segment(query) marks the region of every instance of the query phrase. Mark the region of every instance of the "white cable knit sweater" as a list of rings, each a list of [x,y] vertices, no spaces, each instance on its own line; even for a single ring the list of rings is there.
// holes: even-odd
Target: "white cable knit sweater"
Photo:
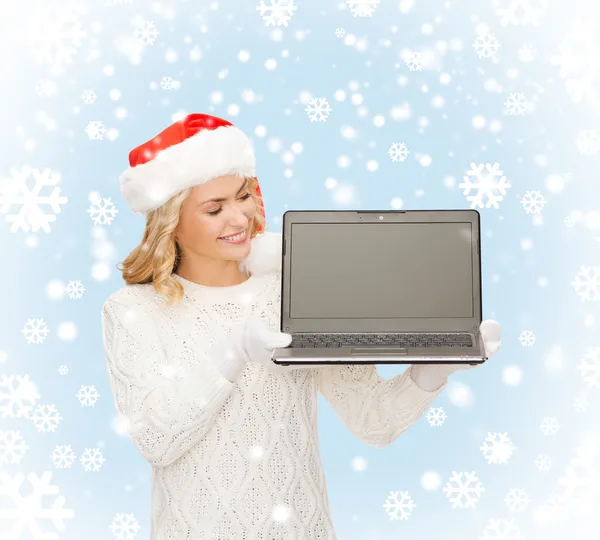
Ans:
[[[267,232],[252,240],[251,254],[241,267],[251,273],[250,279],[232,287],[206,287],[173,275],[184,285],[186,296],[180,305],[171,307],[150,285],[126,286],[109,296],[102,309],[103,342],[116,408],[129,419],[132,442],[152,465],[153,477],[151,540],[337,540],[331,518],[326,483],[319,452],[317,398],[319,390],[351,432],[366,443],[379,448],[391,443],[417,420],[446,386],[433,391],[422,390],[409,376],[409,370],[389,380],[378,377],[375,365],[324,366],[273,374],[260,364],[248,362],[236,384],[224,378],[205,353],[213,343],[223,340],[231,327],[252,313],[260,315],[273,329],[279,329],[281,278],[281,234]]]

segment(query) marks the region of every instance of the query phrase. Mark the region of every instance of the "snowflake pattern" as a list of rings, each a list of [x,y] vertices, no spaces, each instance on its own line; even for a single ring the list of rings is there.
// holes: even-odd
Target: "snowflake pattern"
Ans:
[[[529,330],[525,330],[520,333],[519,338],[518,338],[520,343],[525,347],[532,347],[536,340],[535,334],[531,331]]]
[[[473,44],[473,47],[476,53],[479,58],[495,58],[495,55],[499,49],[499,42],[494,33],[483,33],[479,34]]]
[[[541,18],[548,6],[548,0],[493,0],[493,6],[501,19],[500,24],[505,27],[509,24],[523,26],[538,26]]]
[[[0,374],[0,410],[3,418],[29,418],[32,410],[40,396],[34,383],[30,380],[29,375],[10,375]]]
[[[70,445],[57,445],[54,449],[51,458],[56,468],[65,469],[70,468],[74,462],[76,458],[76,454],[72,450]]]
[[[421,58],[419,52],[410,52],[405,59],[405,63],[411,72],[418,71],[422,70]]]
[[[65,365],[61,365],[58,370],[59,374],[63,376],[68,374],[68,367]]]
[[[33,473],[27,474],[27,480],[29,485],[23,495],[21,490],[25,480],[25,475],[19,473],[12,477],[7,472],[0,472],[0,494],[12,502],[10,508],[7,502],[3,502],[2,517],[5,522],[13,522],[10,538],[24,538],[26,533],[27,538],[32,537],[37,540],[56,540],[58,535],[48,532],[42,532],[41,523],[50,523],[56,531],[61,532],[65,530],[64,520],[74,518],[74,511],[65,507],[65,498],[59,495],[59,488],[51,484],[52,472],[46,471],[39,477]],[[46,506],[47,497],[52,497],[52,506]],[[48,530],[45,524],[44,529]]]
[[[442,407],[437,408],[431,407],[427,413],[426,418],[428,421],[430,426],[441,427],[447,417]]]
[[[582,413],[586,411],[588,407],[588,403],[585,398],[578,398],[574,400],[573,405],[574,410],[578,413]]]
[[[478,502],[485,490],[474,471],[470,472],[457,472],[453,471],[450,479],[443,489],[444,492],[451,503],[453,508],[475,508],[476,503]]]
[[[464,177],[464,182],[459,184],[459,188],[464,188],[463,194],[467,196],[467,200],[471,201],[471,208],[484,208],[484,197],[488,200],[486,201],[485,208],[499,208],[499,203],[506,194],[506,190],[511,187],[503,173],[499,168],[499,163],[492,164],[488,163],[476,165],[475,163],[471,163],[471,168]],[[475,195],[470,195],[471,190],[476,190]]]
[[[20,431],[16,430],[10,430],[8,431],[0,430],[0,466],[7,465],[19,465],[29,447],[23,437]]]
[[[345,0],[350,9],[354,17],[372,17],[375,10],[378,6],[381,0]]]
[[[507,464],[514,451],[516,448],[506,433],[494,433],[488,432],[488,433],[480,449],[488,463],[489,464]]]
[[[574,103],[580,103],[584,101],[593,107],[598,108],[600,99],[600,45],[598,44],[596,22],[579,20],[575,24],[572,30],[565,35],[558,45],[558,54],[550,58],[551,63],[559,68],[559,76],[564,80],[565,88]]]
[[[544,207],[546,202],[544,197],[540,191],[527,190],[525,194],[520,201],[521,205],[525,210],[527,214],[532,214],[539,215]]]
[[[60,205],[68,202],[67,198],[59,195],[61,188],[57,185],[60,180],[60,175],[48,168],[41,170],[35,169],[28,166],[24,166],[20,168],[11,170],[11,177],[0,182],[0,213],[6,214],[6,222],[11,223],[10,231],[14,233],[19,230],[26,232],[37,232],[41,229],[48,234],[51,230],[50,224],[56,221],[56,215],[62,211]],[[42,195],[43,188],[52,188],[51,194]],[[19,208],[18,213],[8,213],[13,205]],[[44,213],[43,207],[48,207],[52,213]],[[28,184],[31,179],[34,183],[31,189]]]
[[[322,122],[326,121],[332,109],[331,108],[326,98],[311,98],[306,106],[305,111],[308,115],[311,122]]]
[[[409,151],[405,143],[392,143],[388,151],[388,154],[393,162],[403,162],[408,157]]]
[[[76,395],[82,407],[93,407],[99,397],[99,395],[94,385],[82,385]]]
[[[393,492],[390,492],[383,506],[391,520],[407,520],[411,514],[416,505],[407,491],[397,491]]]
[[[91,89],[87,89],[85,90],[84,90],[81,97],[83,102],[86,104],[92,104],[96,101],[97,97],[96,93],[92,90]]]
[[[544,454],[538,454],[534,461],[535,466],[542,472],[547,472],[550,468],[552,463],[551,456]]]
[[[532,62],[536,58],[537,54],[537,50],[534,45],[529,43],[525,43],[519,48],[518,53],[519,60],[525,63]]]
[[[85,471],[99,472],[105,460],[99,448],[86,448],[84,452],[80,458],[80,461],[83,466]]]
[[[162,77],[160,84],[161,88],[165,90],[171,90],[175,88],[175,81],[171,78],[173,77]]]
[[[294,0],[268,0],[268,6],[264,0],[261,0],[260,5],[256,7],[264,21],[266,26],[287,26],[297,8],[294,4]]]
[[[600,389],[600,347],[595,347],[593,348],[589,348],[577,367],[586,383],[588,388]]]
[[[118,211],[113,203],[112,204],[111,198],[103,198],[100,200],[95,200],[88,210],[88,214],[92,217],[93,222],[97,225],[106,224],[110,225]]]
[[[145,45],[153,45],[155,41],[159,34],[159,32],[154,22],[149,20],[145,20],[140,22],[135,26],[133,34],[135,38]]]
[[[505,108],[504,111],[506,115],[524,115],[527,107],[525,95],[522,93],[510,93],[507,99],[504,104]]]
[[[556,435],[560,427],[559,423],[556,418],[550,417],[544,417],[540,425],[541,430],[545,436],[549,436]]]
[[[345,30],[342,28],[337,28],[335,32],[336,37],[340,38],[345,36]]]
[[[38,432],[55,432],[59,424],[62,419],[56,406],[52,404],[46,405],[38,404],[31,415],[31,418]]]
[[[576,145],[581,155],[597,155],[600,151],[600,134],[595,130],[582,130],[578,135],[576,141]]]
[[[86,134],[90,140],[103,140],[106,132],[106,129],[101,121],[90,121],[87,125],[85,129]]]
[[[35,89],[37,94],[41,97],[49,97],[56,94],[56,84],[52,81],[45,79],[41,79],[36,85]]]
[[[77,280],[76,281],[70,280],[65,288],[65,292],[70,299],[81,299],[86,288],[82,285],[81,281]]]
[[[110,525],[110,529],[117,540],[133,540],[141,528],[133,513],[124,514],[126,513],[117,513]]]
[[[47,6],[37,11],[30,20],[26,32],[30,47],[37,59],[50,65],[54,73],[63,73],[67,65],[71,64],[76,53],[86,35],[79,18],[80,14],[77,10],[70,7],[64,9],[58,6]]]
[[[571,283],[579,297],[584,301],[596,301],[600,300],[600,267],[593,266],[582,266],[580,269],[578,274]]]
[[[504,501],[508,508],[512,512],[516,512],[523,513],[531,501],[531,500],[523,488],[511,488],[505,497]]]
[[[47,335],[48,335],[49,331],[44,319],[28,319],[24,327],[21,331],[25,337],[28,343],[33,344],[39,344],[44,342]]]
[[[490,518],[479,540],[525,540],[525,537],[521,533],[514,519],[502,519]]]

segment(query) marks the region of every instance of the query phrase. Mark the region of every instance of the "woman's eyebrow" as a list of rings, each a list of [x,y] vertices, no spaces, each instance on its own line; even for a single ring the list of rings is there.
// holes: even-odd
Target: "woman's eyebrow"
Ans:
[[[204,205],[205,204],[209,202],[221,202],[227,200],[226,198],[212,198],[198,204],[198,206]],[[236,193],[236,195],[240,193],[246,186],[247,185],[249,180],[247,179],[246,179]]]

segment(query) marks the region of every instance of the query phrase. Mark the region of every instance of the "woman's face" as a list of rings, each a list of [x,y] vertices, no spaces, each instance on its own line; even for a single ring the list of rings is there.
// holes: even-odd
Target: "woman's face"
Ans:
[[[183,251],[190,250],[196,254],[214,259],[220,259],[240,261],[247,257],[250,251],[250,231],[257,209],[252,198],[248,180],[234,175],[228,175],[215,178],[206,183],[194,187],[182,207],[179,223],[176,230],[176,237]],[[246,233],[245,240],[241,243],[232,243],[219,238],[240,233]]]

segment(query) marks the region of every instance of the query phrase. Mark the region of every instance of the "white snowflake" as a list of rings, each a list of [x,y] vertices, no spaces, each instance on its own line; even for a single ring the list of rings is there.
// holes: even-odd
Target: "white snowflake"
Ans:
[[[525,331],[522,331],[518,338],[521,344],[525,347],[532,347],[536,340],[535,334],[532,331],[528,330],[523,330]]]
[[[331,108],[326,98],[311,98],[306,106],[305,111],[309,116],[311,122],[316,122],[314,121],[322,122],[326,121],[331,111]]]
[[[393,492],[390,492],[383,506],[391,520],[407,520],[411,514],[416,505],[407,491],[397,491]]]
[[[575,454],[570,460],[558,482],[564,490],[561,497],[572,517],[576,519],[586,515],[591,517],[593,522],[597,515],[597,511],[600,506],[600,438],[597,434],[587,435],[576,449]]]
[[[540,24],[540,18],[544,13],[548,6],[548,0],[493,0],[493,6],[498,14],[501,18],[500,22],[502,26],[507,26],[508,24],[526,26],[530,25],[537,26]]]
[[[62,211],[60,205],[68,202],[67,198],[60,195],[60,187],[56,185],[60,182],[60,175],[48,168],[41,170],[35,169],[28,166],[24,166],[20,168],[11,170],[11,177],[0,182],[0,213],[6,214],[5,222],[12,223],[10,231],[14,233],[19,230],[37,232],[41,229],[48,233],[51,229],[50,224],[56,221],[56,215]],[[12,205],[20,207],[18,213],[8,213]],[[52,187],[52,192],[47,195],[41,195],[43,189]],[[42,209],[44,205],[48,206],[52,213],[45,214]],[[31,178],[35,182],[31,190],[28,184]]]
[[[28,343],[33,344],[39,344],[44,342],[47,335],[48,335],[49,331],[44,319],[28,319],[24,327],[21,331],[26,338]]]
[[[535,191],[527,190],[525,194],[522,198],[520,202],[522,206],[525,210],[527,214],[532,214],[539,215],[542,211],[546,203],[546,201],[544,197],[540,191]]]
[[[505,108],[505,115],[523,115],[526,111],[527,107],[525,95],[522,93],[510,93],[507,99],[504,104]]]
[[[91,89],[87,89],[85,90],[84,90],[81,97],[83,102],[86,104],[92,104],[96,101],[97,97],[96,93],[92,90]]]
[[[340,38],[345,36],[345,30],[342,28],[337,28],[335,32],[336,37]]]
[[[544,435],[548,436],[551,435],[556,435],[560,427],[559,423],[556,418],[552,417],[544,417],[540,425],[540,428]]]
[[[65,288],[65,292],[70,299],[78,299],[82,298],[84,291],[85,293],[85,288],[79,280],[74,281],[70,280]]]
[[[537,55],[537,50],[534,45],[529,43],[525,43],[519,48],[518,53],[519,58],[522,62],[527,63],[533,61]]]
[[[578,135],[576,142],[577,147],[581,155],[594,155],[600,153],[600,134],[595,130],[582,130]]]
[[[171,90],[175,88],[176,84],[172,77],[162,77],[160,84],[161,88],[167,90]]]
[[[539,470],[545,472],[549,470],[551,466],[552,462],[551,457],[545,454],[538,454],[535,459],[534,463]]]
[[[392,143],[388,151],[388,154],[393,162],[403,162],[408,157],[409,151],[405,143]]]
[[[600,347],[592,347],[594,348],[589,348],[577,367],[586,383],[588,388],[593,388],[600,389]]]
[[[30,417],[34,424],[38,432],[54,432],[62,419],[56,406],[52,404],[46,405],[38,404]]]
[[[479,58],[494,58],[496,53],[500,47],[499,42],[494,33],[483,33],[479,34],[473,44],[473,47]]]
[[[41,79],[36,85],[36,93],[40,96],[45,97],[49,97],[56,94],[56,84],[52,81],[45,79]]]
[[[420,54],[417,52],[409,52],[405,59],[405,63],[411,72],[414,71],[421,71],[422,67]]]
[[[68,374],[68,367],[65,365],[61,365],[58,370],[59,374],[63,376]]]
[[[511,488],[507,494],[504,500],[506,505],[511,512],[524,512],[531,501],[531,500],[523,488]]]
[[[23,437],[20,431],[16,430],[5,431],[1,429],[0,434],[0,465],[19,465],[29,447]]]
[[[32,410],[40,396],[34,383],[30,380],[29,375],[10,375],[0,374],[0,410],[2,414],[2,418],[29,418]]]
[[[146,20],[138,23],[134,30],[134,37],[142,43],[146,45],[152,45],[155,41],[159,34],[159,33],[155,24],[153,21]]]
[[[20,492],[26,476],[19,473],[13,477],[5,472],[0,472],[0,495],[4,496],[1,519],[6,522],[12,522],[11,534],[5,538],[32,538],[36,540],[57,540],[59,535],[49,532],[42,532],[41,525],[44,521],[44,530],[48,531],[48,525],[52,526],[54,530],[61,532],[65,530],[64,519],[74,518],[74,510],[65,508],[65,498],[59,495],[59,488],[51,484],[52,472],[46,471],[38,478],[33,472],[27,475],[28,485],[24,495]],[[52,501],[51,506],[47,506],[49,496]],[[4,526],[3,531],[8,532]],[[9,499],[13,504],[8,504]]]
[[[375,10],[378,6],[381,0],[345,0],[350,9],[354,17],[372,17]]]
[[[582,413],[586,411],[588,407],[588,403],[586,399],[584,398],[578,398],[574,400],[573,405],[574,410],[578,413]]]
[[[85,131],[88,136],[89,140],[103,140],[106,132],[106,129],[101,121],[91,121],[86,125]]]
[[[600,267],[593,266],[581,266],[578,274],[571,283],[579,297],[584,301],[600,301]]]
[[[33,13],[31,17],[27,19],[29,23],[26,32],[31,48],[38,60],[50,64],[55,73],[62,73],[67,65],[71,63],[86,34],[82,29],[82,25],[79,19],[80,13],[71,6],[63,8],[58,5],[50,6],[46,5]]]
[[[94,406],[98,398],[100,397],[94,385],[82,385],[76,395],[82,407],[90,407]]]
[[[100,472],[101,467],[105,460],[99,448],[86,448],[80,459],[85,471]]]
[[[133,540],[141,528],[133,513],[124,514],[126,513],[117,513],[114,518],[110,526],[110,530],[115,536],[116,540]]]
[[[297,8],[294,4],[294,0],[268,0],[268,6],[264,0],[261,0],[260,5],[256,7],[267,26],[283,26],[287,27],[290,20]]]
[[[598,39],[598,23],[590,19],[586,20],[578,20],[570,32],[559,42],[557,55],[550,58],[551,62],[559,68],[559,76],[564,79],[565,87],[573,102],[578,103],[583,101],[595,108],[600,108],[600,45]]]
[[[516,448],[506,433],[495,433],[488,432],[488,433],[480,449],[488,463],[489,464],[507,464],[514,451]]]
[[[479,540],[525,540],[525,538],[520,531],[519,528],[514,519],[503,519],[489,518],[488,522],[482,536],[479,537]]]
[[[481,497],[485,490],[481,483],[477,477],[475,472],[457,472],[453,471],[450,479],[443,489],[444,492],[451,503],[453,508],[475,508],[476,504]]]
[[[483,199],[488,198],[484,208],[500,208],[498,204],[506,193],[506,189],[511,187],[503,173],[499,168],[499,163],[492,164],[488,163],[476,165],[475,163],[471,163],[471,168],[464,177],[464,182],[460,183],[458,188],[464,188],[463,194],[467,196],[467,200],[471,201],[471,208],[483,208],[484,204]],[[472,189],[477,191],[474,195],[469,195]]]
[[[118,211],[114,204],[112,203],[111,198],[103,198],[100,200],[95,200],[88,210],[88,214],[92,217],[93,222],[97,225],[104,224],[111,224]]]
[[[56,468],[65,469],[70,468],[76,459],[76,455],[73,451],[70,445],[57,445],[54,449],[51,458]]]
[[[439,427],[442,426],[447,416],[444,411],[442,407],[437,408],[431,407],[427,413],[426,418],[431,426]]]

